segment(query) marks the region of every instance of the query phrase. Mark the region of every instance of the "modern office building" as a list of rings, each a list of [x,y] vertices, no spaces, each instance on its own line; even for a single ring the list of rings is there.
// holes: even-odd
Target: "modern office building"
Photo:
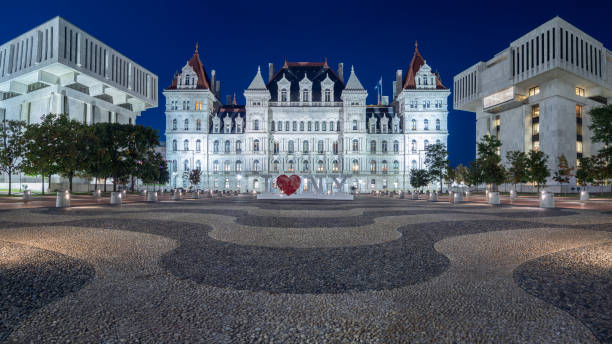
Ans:
[[[66,113],[71,118],[89,124],[102,122],[125,123],[134,123],[141,112],[158,104],[158,80],[156,75],[72,24],[60,17],[56,17],[0,46],[0,119],[13,120],[20,120],[30,123],[39,122],[42,115],[49,113]],[[17,187],[25,182],[32,188],[40,187],[40,179],[21,177],[21,181],[13,179]]]
[[[576,166],[578,158],[597,153],[602,145],[591,143],[590,118],[588,114],[591,109],[612,102],[612,53],[600,42],[559,17],[555,17],[514,41],[505,49],[487,61],[477,63],[454,77],[454,109],[476,112],[476,135],[478,141],[485,135],[496,135],[502,143],[501,155],[505,162],[506,151],[517,151],[541,150],[549,156],[549,168],[555,172],[559,156],[564,155],[572,166]]]
[[[450,93],[416,49],[406,75],[398,69],[393,84],[393,99],[390,103],[383,99],[376,105],[366,105],[367,92],[359,80],[353,67],[346,82],[342,62],[335,71],[325,62],[286,62],[277,72],[270,63],[266,83],[259,68],[250,84],[244,92],[246,105],[238,105],[235,99],[228,99],[223,106],[219,97],[219,83],[215,70],[209,76],[203,65],[197,47],[194,55],[175,76],[171,85],[163,91],[166,98],[166,158],[169,163],[171,176],[170,187],[189,187],[188,176],[190,169],[202,170],[202,180],[199,187],[203,189],[253,191],[276,191],[275,180],[281,174],[298,174],[303,181],[299,192],[308,191],[329,192],[341,190],[350,191],[353,187],[365,192],[376,190],[400,190],[409,188],[410,169],[424,167],[425,151],[430,144],[447,143],[447,99]]]

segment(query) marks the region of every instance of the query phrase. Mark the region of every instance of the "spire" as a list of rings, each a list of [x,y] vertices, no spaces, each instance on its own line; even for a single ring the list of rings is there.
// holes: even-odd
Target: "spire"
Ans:
[[[365,91],[365,90],[356,75],[354,71],[354,67],[352,65],[351,67],[351,72],[347,83],[345,89],[348,90],[361,90]]]
[[[247,90],[266,90],[267,88],[265,83],[261,74],[260,66],[258,66],[257,74],[256,75],[249,86]]]
[[[418,42],[419,41],[415,40],[415,51],[418,51]]]
[[[234,92],[233,96],[232,105],[237,105],[236,97],[236,93]]]
[[[403,87],[405,89],[416,89],[416,74],[425,62],[418,49],[418,43],[419,42],[415,41],[415,49],[414,54],[405,78],[404,80]]]
[[[198,54],[198,42],[196,42],[195,49],[195,54]]]

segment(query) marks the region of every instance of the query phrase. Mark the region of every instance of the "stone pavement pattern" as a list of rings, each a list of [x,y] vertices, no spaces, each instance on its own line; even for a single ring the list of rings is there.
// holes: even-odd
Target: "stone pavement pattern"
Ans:
[[[454,205],[411,200],[360,198],[353,202],[261,201],[243,197],[231,199],[207,199],[151,204],[131,203],[122,207],[94,206],[65,209],[44,208],[4,210],[0,219],[0,283],[13,302],[0,302],[0,342],[54,342],[59,341],[112,343],[126,341],[230,343],[269,342],[547,342],[612,343],[612,215],[606,212],[515,207],[491,208],[485,205]]]

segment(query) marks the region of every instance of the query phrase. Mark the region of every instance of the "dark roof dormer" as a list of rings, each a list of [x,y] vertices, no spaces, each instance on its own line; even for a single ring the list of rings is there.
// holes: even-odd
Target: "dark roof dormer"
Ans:
[[[290,88],[288,93],[289,97],[288,101],[295,102],[300,102],[300,82],[306,79],[312,82],[312,96],[311,101],[315,102],[319,102],[323,101],[322,84],[329,85],[330,80],[333,84],[333,101],[336,102],[342,101],[340,97],[345,85],[335,72],[327,65],[327,62],[286,62],[283,66],[268,82],[267,87],[271,96],[271,101],[279,101],[278,82],[284,79],[290,83]]]

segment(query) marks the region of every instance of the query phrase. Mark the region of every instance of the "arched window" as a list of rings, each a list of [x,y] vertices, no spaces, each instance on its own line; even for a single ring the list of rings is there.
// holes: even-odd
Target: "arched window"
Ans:
[[[396,139],[393,144],[393,151],[394,153],[398,153],[399,151],[399,143]]]
[[[259,152],[260,148],[260,143],[259,139],[255,139],[253,142],[253,151],[255,152]]]
[[[440,144],[441,143],[440,139],[437,139],[436,142],[436,144]]]
[[[278,141],[274,141],[273,146],[273,154],[279,154],[279,143]]]
[[[427,150],[429,146],[429,142],[428,140],[424,140],[424,149]]]
[[[172,128],[173,130],[177,130],[177,121],[178,120],[174,119],[172,121]]]
[[[185,139],[184,142],[184,150],[187,151],[189,150],[189,140]]]
[[[214,141],[213,146],[213,151],[214,153],[218,153],[219,151],[219,141]]]
[[[253,129],[255,130],[259,130],[259,120],[255,119],[253,123]]]
[[[331,91],[328,89],[326,89],[325,92],[325,102],[331,102]]]
[[[399,163],[396,159],[393,163],[393,168],[395,173],[397,173],[399,170]]]
[[[236,148],[236,153],[241,153],[241,140],[237,140],[235,144]]]
[[[439,130],[437,131],[441,130],[441,124],[440,119],[436,119],[436,130]]]
[[[282,89],[281,92],[281,100],[282,102],[286,102],[288,101],[287,96],[287,91],[286,89]]]
[[[282,121],[278,121],[277,126],[277,131],[282,131],[283,129],[282,125]]]
[[[385,140],[383,141],[382,142],[382,152],[384,153],[388,152],[388,144],[386,140]]]
[[[332,166],[333,172],[338,172],[339,166],[338,167],[338,162],[339,161],[335,160],[332,162]]]
[[[381,166],[381,170],[385,175],[388,171],[388,162],[385,160],[383,160]]]
[[[173,151],[177,151],[178,147],[177,149],[177,141],[176,139],[172,141],[172,149]]]
[[[254,179],[253,184],[253,189],[259,189],[259,183],[258,179]]]
[[[303,142],[303,153],[308,153],[309,149],[309,141],[305,140]]]
[[[329,131],[334,131],[334,123],[335,122],[331,121],[329,123]]]
[[[290,172],[294,172],[294,162],[293,160],[289,160],[288,163],[288,169],[286,169]]]
[[[290,131],[290,121],[285,121],[285,131]]]
[[[184,122],[184,130],[188,130],[189,128],[189,119],[185,119]]]
[[[219,170],[219,161],[217,160],[216,159],[213,163],[213,170],[214,172],[218,172]]]
[[[176,160],[173,160],[172,165],[173,165],[172,168],[173,172],[177,172],[177,168],[178,168],[177,166],[178,164]]]
[[[201,140],[199,139],[197,140],[196,141],[196,151],[199,152],[201,151]]]
[[[224,146],[224,152],[226,153],[230,153],[231,148],[230,145],[230,141],[228,140],[226,140]]]
[[[190,170],[189,169],[189,162],[188,160],[184,160],[184,171]]]
[[[271,123],[271,131],[275,131],[275,123],[273,120]]]
[[[237,160],[235,164],[235,171],[237,172],[241,172],[242,170],[242,162],[239,160]]]
[[[370,152],[372,153],[376,153],[376,141],[374,140],[373,139],[370,143]]]
[[[319,154],[323,154],[324,152],[324,142],[323,140],[319,140],[318,143],[318,152]]]
[[[323,172],[324,170],[324,164],[322,160],[319,160],[317,164],[317,172]]]
[[[424,119],[424,130],[429,130],[429,123],[428,119]]]
[[[288,151],[289,153],[293,153],[295,149],[294,146],[294,142],[295,141],[291,140],[289,141],[288,142]]]
[[[412,128],[411,128],[413,131],[416,130],[416,119],[412,119],[411,124],[412,122]]]
[[[338,142],[336,141],[334,141],[332,146],[333,148],[333,154],[338,154],[339,147],[338,146]]]
[[[416,160],[412,160],[411,163],[411,167],[412,169],[416,169],[417,168],[417,164]]]
[[[293,131],[297,131],[297,121],[293,121],[292,123],[292,127]]]
[[[197,170],[201,170],[201,162],[202,161],[198,160],[196,162],[196,168]]]
[[[305,172],[309,172],[310,168],[309,170],[309,162],[308,160],[304,160],[303,163],[303,171]]]
[[[327,129],[327,122],[323,121],[321,123],[321,129],[322,131],[326,131]]]
[[[359,150],[359,143],[357,139],[353,139],[352,144],[352,151],[354,152],[358,152]]]
[[[309,102],[310,100],[309,95],[309,91],[307,90],[303,90],[302,95],[303,99],[301,100],[304,102]]]
[[[274,160],[273,165],[273,170],[274,172],[278,172],[279,170],[279,162],[278,160]]]
[[[352,162],[352,171],[354,172],[358,172],[359,170],[359,163],[357,159],[354,159]]]
[[[307,129],[308,131],[312,131],[312,123],[313,122],[309,121],[307,123]]]
[[[356,131],[358,130],[358,124],[357,120],[353,120],[353,130]]]
[[[201,130],[201,119],[197,119],[196,124],[196,130]]]
[[[336,130],[336,131],[340,131],[341,125],[340,126],[340,121],[337,121]]]
[[[376,162],[375,160],[371,160],[370,163],[370,171],[373,173],[377,172],[376,171]]]
[[[299,129],[300,131],[304,131],[305,129],[304,125],[304,121],[300,121]]]
[[[411,149],[412,153],[416,153],[417,151],[417,144],[416,140],[412,140],[411,143]]]
[[[254,160],[253,165],[253,170],[255,171],[259,171],[260,169],[260,164],[259,160]]]
[[[231,169],[230,161],[228,160],[227,159],[224,163],[224,170],[225,172],[229,172]]]

